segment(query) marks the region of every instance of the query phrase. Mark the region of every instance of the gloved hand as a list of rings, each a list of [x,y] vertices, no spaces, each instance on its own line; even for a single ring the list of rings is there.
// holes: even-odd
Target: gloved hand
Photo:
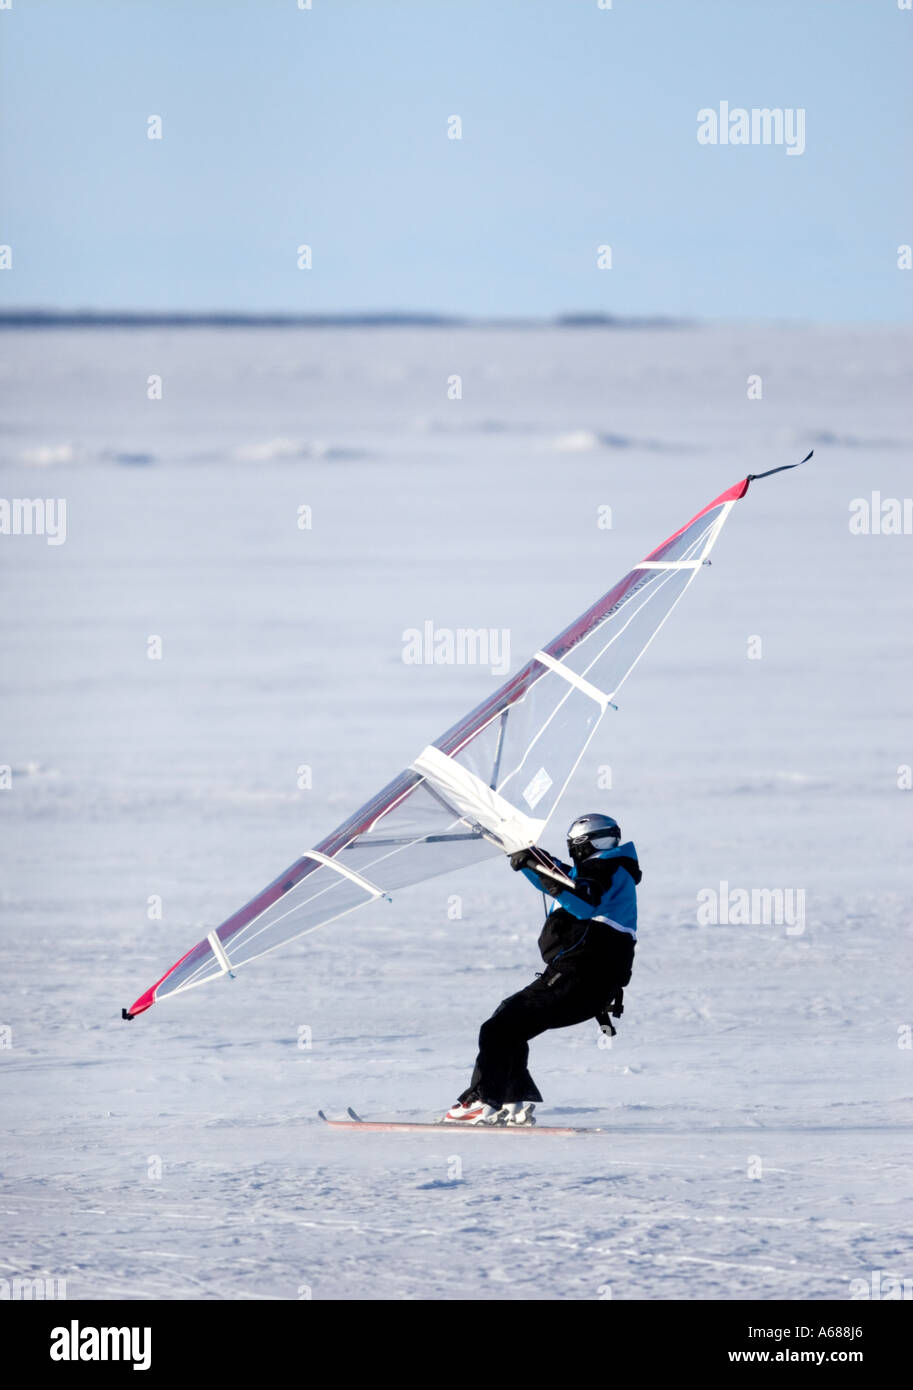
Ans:
[[[608,1008],[606,1008],[595,1016],[601,1032],[610,1037],[616,1036],[617,1031],[613,1025],[609,1013]]]
[[[530,849],[527,848],[510,855],[509,859],[510,865],[513,870],[518,871],[526,867],[534,861]]]

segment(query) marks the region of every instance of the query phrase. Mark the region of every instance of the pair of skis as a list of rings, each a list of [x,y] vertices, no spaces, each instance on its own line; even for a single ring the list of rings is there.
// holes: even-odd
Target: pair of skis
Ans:
[[[442,1120],[433,1122],[371,1121],[363,1119],[349,1106],[346,1119],[330,1119],[322,1110],[318,1111],[319,1118],[330,1127],[347,1129],[370,1130],[384,1132],[406,1132],[430,1130],[437,1131],[461,1131],[503,1133],[504,1132],[566,1136],[578,1134],[605,1132],[599,1128],[532,1125],[471,1125],[464,1123],[445,1124]]]

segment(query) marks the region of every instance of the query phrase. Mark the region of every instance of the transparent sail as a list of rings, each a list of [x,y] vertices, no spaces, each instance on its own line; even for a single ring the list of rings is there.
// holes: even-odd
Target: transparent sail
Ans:
[[[417,756],[415,762],[346,821],[194,947],[124,1013],[131,1018],[157,1001],[220,977],[368,903],[409,885],[536,843],[615,695],[697,574],[735,501],[747,491],[747,480],[723,494],[654,551],[480,705]]]

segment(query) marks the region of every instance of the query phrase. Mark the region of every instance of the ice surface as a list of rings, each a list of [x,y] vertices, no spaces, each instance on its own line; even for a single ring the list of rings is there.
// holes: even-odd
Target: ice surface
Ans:
[[[837,1298],[876,1268],[910,1278],[913,1052],[900,1045],[910,1024],[912,792],[898,788],[898,769],[911,762],[913,537],[850,534],[850,500],[910,493],[910,332],[745,327],[694,330],[38,331],[8,335],[0,494],[67,498],[67,543],[0,537],[5,578],[2,746],[13,784],[0,794],[4,851],[0,1075],[4,1116],[1,1277],[65,1277],[70,1297],[429,1298]],[[812,464],[758,484],[735,509],[712,560],[621,693],[563,801],[549,847],[578,811],[609,809],[642,853],[641,941],[618,1039],[604,1051],[593,1023],[536,1040],[531,1061],[550,1121],[609,1126],[611,1134],[571,1138],[345,1134],[320,1125],[316,1109],[428,1118],[465,1085],[480,1019],[537,970],[538,898],[500,862],[397,894],[242,972],[121,1023],[120,1008],[501,681],[486,666],[404,664],[403,631],[423,626],[509,629],[512,670],[703,504],[744,474],[798,459],[814,444]],[[804,891],[805,924],[697,924],[699,892],[735,888]],[[764,377],[763,401],[746,398],[751,373]],[[163,376],[163,400],[146,399],[149,375]],[[149,636],[162,636],[163,660],[147,659]],[[447,399],[450,375],[463,377],[462,400]]]

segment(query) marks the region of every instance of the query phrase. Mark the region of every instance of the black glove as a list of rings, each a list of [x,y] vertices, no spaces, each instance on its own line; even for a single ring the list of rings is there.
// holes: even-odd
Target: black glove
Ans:
[[[614,994],[595,1017],[602,1032],[611,1037],[615,1036],[617,1032],[611,1021],[611,1017],[618,1018],[624,1013],[623,994],[623,989],[619,987],[615,990]]]
[[[518,871],[529,865],[534,860],[531,851],[527,848],[510,855],[509,859],[510,865],[513,870]]]

